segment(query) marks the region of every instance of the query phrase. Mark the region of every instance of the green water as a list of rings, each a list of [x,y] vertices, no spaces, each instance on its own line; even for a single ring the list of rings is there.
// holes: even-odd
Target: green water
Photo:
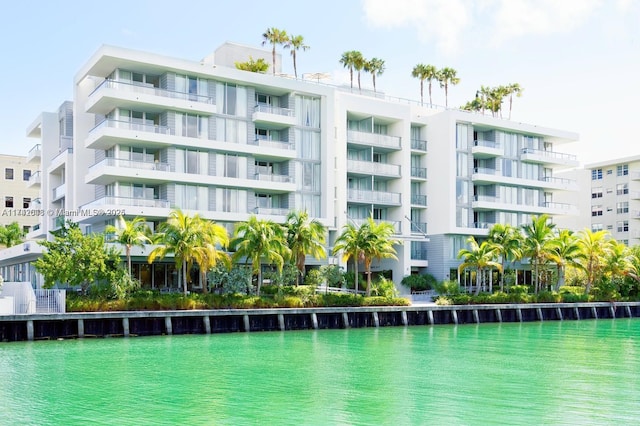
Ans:
[[[201,425],[220,424],[390,425],[437,424],[605,424],[628,425],[640,423],[640,319],[449,326],[429,326],[235,334],[102,339],[0,344],[0,425],[51,425],[90,424],[108,425],[171,424]]]

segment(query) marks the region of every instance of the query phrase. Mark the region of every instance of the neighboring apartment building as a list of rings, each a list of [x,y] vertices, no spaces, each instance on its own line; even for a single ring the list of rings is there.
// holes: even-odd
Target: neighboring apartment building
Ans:
[[[578,165],[574,157],[556,152],[557,145],[577,140],[576,134],[455,110],[439,109],[386,97],[382,94],[264,74],[239,71],[229,64],[236,48],[245,54],[270,59],[270,52],[227,43],[204,61],[189,61],[115,47],[102,46],[76,75],[73,105],[65,103],[57,113],[45,113],[27,130],[29,135],[41,138],[46,185],[42,184],[45,215],[42,227],[30,237],[43,237],[66,216],[78,222],[86,231],[101,232],[121,212],[127,217],[144,216],[152,228],[156,228],[174,207],[217,221],[232,232],[235,223],[246,220],[253,214],[282,223],[290,210],[306,210],[329,228],[328,250],[346,223],[360,223],[371,215],[376,220],[391,222],[402,245],[397,246],[398,260],[375,260],[373,272],[389,271],[397,285],[405,275],[429,272],[442,281],[460,264],[456,256],[469,235],[484,236],[493,223],[521,224],[538,214],[568,215],[577,213],[576,207],[555,202],[557,192],[578,190],[575,182],[554,177],[556,169]],[[147,264],[145,251],[137,248],[133,255],[135,275],[149,286],[175,285],[176,272],[172,262]],[[0,273],[16,261],[13,255],[0,253]],[[310,266],[342,260],[338,257],[322,260],[309,259]],[[73,145],[62,150],[62,137],[72,136]]]
[[[618,241],[630,246],[640,244],[640,156],[632,156],[586,165],[585,168],[590,176],[590,207],[591,229],[595,231],[606,230]]]
[[[39,196],[38,184],[40,177],[38,170],[40,161],[40,146],[36,146],[29,152],[28,156],[0,155],[0,200],[2,204],[0,210],[0,225],[7,225],[16,221],[26,232],[40,221],[37,215],[30,209]]]

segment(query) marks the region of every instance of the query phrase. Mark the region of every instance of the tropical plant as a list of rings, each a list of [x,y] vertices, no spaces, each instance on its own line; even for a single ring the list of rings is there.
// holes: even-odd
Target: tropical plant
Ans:
[[[344,225],[341,233],[336,240],[334,246],[332,254],[336,254],[342,252],[342,260],[346,262],[353,258],[354,266],[354,287],[357,294],[358,290],[358,280],[359,282],[358,266],[359,262],[363,260],[364,256],[363,249],[362,234],[359,228],[350,222]]]
[[[436,78],[439,82],[442,89],[443,87],[445,91],[445,107],[448,107],[448,91],[449,85],[455,85],[459,84],[460,80],[457,76],[457,72],[454,68],[446,67],[437,72]]]
[[[624,278],[631,270],[631,264],[632,260],[629,248],[624,244],[615,240],[609,240],[608,249],[605,255],[603,272],[605,276],[609,278],[609,280],[613,281]]]
[[[200,232],[202,228],[201,223],[201,219],[199,215],[190,216],[185,214],[180,210],[173,210],[170,213],[166,222],[160,224],[158,234],[156,234],[156,240],[159,245],[151,251],[148,257],[148,262],[153,263],[157,258],[161,259],[169,254],[173,254],[175,263],[176,269],[183,272],[181,276],[184,293],[186,296],[188,284],[187,275],[198,255],[201,248],[200,244],[201,240]]]
[[[349,51],[343,53],[341,58],[339,61],[344,67],[349,69],[350,75],[350,82],[351,90],[353,87],[353,74],[355,57],[358,52],[353,50]]]
[[[353,68],[357,71],[358,87],[359,91],[361,91],[361,72],[364,68],[367,61],[366,60],[362,55],[360,52],[355,52],[353,64]]]
[[[127,261],[127,269],[130,276],[132,269],[131,260],[131,251],[133,247],[144,247],[144,245],[151,242],[150,236],[151,232],[144,218],[138,217],[128,221],[121,215],[116,220],[117,226],[109,225],[105,228],[105,232],[109,241],[123,245],[125,248],[125,253]]]
[[[423,92],[424,80],[428,81],[429,105],[432,106],[432,80],[438,80],[438,72],[436,67],[432,65],[418,64],[413,68],[411,75],[416,78],[420,79],[420,87],[421,105],[424,105],[423,98]]]
[[[509,97],[509,114],[508,118],[511,119],[512,105],[513,101],[513,97],[514,93],[517,97],[521,97],[524,89],[517,83],[512,83],[506,86],[506,93]]]
[[[266,30],[262,35],[263,39],[262,46],[266,45],[267,43],[272,45],[272,71],[275,76],[276,64],[276,45],[282,45],[284,49],[289,47],[289,38],[285,30],[281,30],[275,27],[271,27]]]
[[[371,264],[374,259],[397,259],[394,245],[400,244],[399,240],[392,238],[395,232],[395,228],[391,223],[383,221],[377,223],[373,218],[369,217],[360,227],[360,231],[362,235],[361,241],[363,242],[362,252],[367,280],[366,295],[370,297],[371,291]]]
[[[208,291],[206,276],[207,272],[212,269],[220,263],[227,268],[231,268],[231,261],[230,256],[225,252],[218,249],[220,248],[225,249],[229,244],[229,237],[226,228],[209,220],[202,220],[197,224],[200,228],[198,233],[199,239],[195,255],[195,260],[200,270],[203,287],[203,291],[206,295]]]
[[[385,61],[381,59],[377,58],[372,58],[371,60],[365,61],[364,66],[364,70],[371,73],[374,90],[376,93],[376,75],[382,75],[385,69]]]
[[[458,254],[458,258],[463,260],[458,269],[458,274],[462,273],[466,269],[471,268],[476,269],[476,284],[475,295],[479,295],[480,289],[484,287],[484,272],[488,269],[496,269],[502,273],[502,265],[496,261],[498,256],[496,246],[484,240],[480,245],[472,235],[466,240],[470,247],[461,249]]]
[[[577,239],[571,230],[561,230],[551,241],[551,250],[549,258],[557,267],[557,273],[558,277],[555,287],[555,291],[559,291],[560,287],[565,286],[565,276],[567,266],[578,267],[582,252],[577,242]]]
[[[239,223],[236,226],[235,234],[230,245],[235,252],[231,258],[236,262],[243,258],[247,261],[251,261],[253,274],[257,274],[257,293],[259,296],[262,282],[262,276],[261,259],[264,258],[268,263],[276,265],[277,269],[281,272],[286,258],[290,255],[290,249],[287,247],[283,227],[270,220],[259,219],[253,214],[248,221]]]
[[[541,215],[531,217],[531,223],[525,224],[522,227],[524,235],[523,252],[523,257],[529,258],[533,268],[532,273],[535,292],[537,294],[540,288],[540,281],[541,269],[546,262],[550,259],[552,252],[552,244],[553,232],[555,225],[549,221],[548,215]]]
[[[589,293],[593,284],[601,277],[605,265],[604,260],[611,248],[610,239],[610,234],[604,230],[594,232],[588,229],[579,232],[578,244],[582,251],[582,255],[580,261],[582,268],[586,274],[585,294]]]
[[[291,252],[291,258],[298,270],[298,276],[296,282],[297,286],[304,277],[306,256],[310,255],[317,259],[321,259],[326,258],[325,242],[326,238],[326,227],[319,221],[310,217],[307,211],[293,211],[288,214],[284,224],[287,244]]]
[[[258,60],[254,60],[252,56],[250,56],[248,61],[244,62],[235,62],[235,67],[240,70],[259,73],[263,73],[267,71],[269,65],[264,58],[258,58]]]
[[[521,258],[522,253],[521,249],[522,241],[522,235],[518,229],[508,224],[495,224],[489,229],[488,238],[488,242],[494,245],[497,253],[500,258],[501,265],[503,272],[500,277],[500,291],[504,291],[505,263],[509,263]]]
[[[0,224],[0,245],[3,245],[8,248],[19,244],[22,242],[25,235],[25,233],[17,221],[3,226]]]
[[[304,45],[304,40],[303,36],[299,35],[293,36],[293,35],[289,37],[289,45],[291,48],[291,54],[293,61],[294,70],[294,74],[297,80],[297,63],[296,65],[297,51],[300,50],[305,51],[311,48],[305,44]]]

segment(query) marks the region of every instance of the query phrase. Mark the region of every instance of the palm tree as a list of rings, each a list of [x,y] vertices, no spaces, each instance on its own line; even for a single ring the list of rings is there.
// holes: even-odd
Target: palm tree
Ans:
[[[603,272],[609,276],[611,280],[617,277],[623,277],[629,274],[631,270],[632,259],[629,248],[624,244],[613,239],[609,240],[609,245],[604,262],[604,268]]]
[[[424,105],[423,98],[423,88],[425,79],[429,84],[428,88],[429,94],[429,103],[432,107],[432,81],[437,80],[438,72],[435,66],[422,64],[417,64],[412,71],[412,77],[418,78],[420,81],[420,85],[421,105]]]
[[[289,48],[289,38],[285,30],[281,30],[272,26],[271,28],[268,28],[262,36],[264,40],[263,40],[262,44],[263,46],[268,43],[272,45],[272,67],[273,73],[275,76],[276,65],[276,45],[283,45],[283,48]]]
[[[373,58],[370,60],[365,62],[364,67],[365,71],[371,73],[373,82],[374,92],[376,92],[376,75],[382,75],[385,69],[385,61],[381,59],[377,58]]]
[[[586,274],[587,280],[585,290],[586,295],[590,292],[592,284],[600,277],[604,268],[604,260],[611,249],[609,232],[604,230],[594,232],[588,229],[579,232],[578,244],[582,250],[581,265]]]
[[[391,238],[395,232],[394,226],[388,222],[376,222],[373,218],[369,217],[365,223],[359,228],[362,235],[361,240],[363,244],[362,250],[365,269],[365,273],[367,277],[366,295],[370,297],[371,287],[371,265],[374,258],[379,260],[384,258],[397,259],[394,245],[399,244],[398,240]]]
[[[325,244],[326,236],[326,228],[321,222],[316,219],[311,219],[307,211],[293,211],[288,214],[285,222],[286,238],[288,247],[291,251],[291,258],[294,261],[299,273],[296,282],[298,285],[304,276],[306,256],[311,255],[317,259],[326,258]]]
[[[358,73],[357,78],[358,76],[358,87],[360,92],[361,90],[361,82],[360,75],[361,77],[361,72],[364,68],[365,64],[367,61],[366,60],[359,51],[356,51],[354,57],[353,67]]]
[[[3,245],[8,248],[16,245],[21,243],[25,235],[25,233],[21,227],[18,222],[13,222],[9,224],[4,226],[0,225],[0,245]]]
[[[561,230],[556,237],[551,240],[551,247],[550,260],[555,263],[557,267],[558,279],[554,289],[557,291],[565,284],[565,274],[567,266],[579,267],[579,260],[582,256],[582,251],[573,232],[569,230]]]
[[[500,258],[501,267],[503,271],[505,267],[505,262],[511,262],[520,258],[522,254],[521,248],[522,242],[522,235],[517,228],[509,224],[495,224],[489,229],[488,238],[488,242],[496,247],[496,252]],[[503,272],[500,278],[500,291],[504,291],[504,272]]]
[[[476,286],[475,295],[478,296],[483,283],[484,270],[495,268],[502,273],[502,265],[495,260],[499,255],[496,246],[484,240],[480,245],[472,235],[471,236],[466,240],[469,244],[469,248],[464,248],[459,251],[458,257],[464,261],[459,265],[458,270],[459,274],[467,268],[476,268]]]
[[[214,268],[219,263],[223,263],[228,270],[231,266],[231,261],[230,256],[225,252],[218,249],[220,248],[225,249],[229,244],[229,237],[226,228],[209,220],[202,220],[199,224],[200,228],[199,233],[200,241],[198,242],[197,249],[195,253],[195,260],[199,267],[204,293],[208,292],[206,277],[207,272]]]
[[[348,68],[350,73],[350,77],[351,89],[353,89],[353,72],[356,59],[357,55],[361,56],[360,52],[353,50],[347,51],[343,53],[341,58],[339,62],[343,64],[344,68]]]
[[[177,271],[182,269],[182,283],[185,295],[187,294],[187,274],[199,254],[201,237],[200,234],[202,228],[200,216],[196,214],[192,217],[185,214],[180,210],[173,210],[169,215],[167,222],[162,223],[159,227],[159,232],[157,235],[157,239],[159,246],[152,250],[148,257],[148,262],[151,263],[157,258],[163,259],[167,254],[173,254]]]
[[[457,77],[457,72],[454,68],[445,67],[437,72],[437,79],[440,83],[441,88],[444,88],[445,92],[445,107],[448,107],[448,89],[449,85],[456,85],[460,82],[460,78]]]
[[[289,43],[288,43],[291,48],[291,53],[293,61],[294,70],[294,74],[297,80],[297,67],[296,60],[297,54],[296,52],[300,49],[304,51],[310,49],[310,46],[304,44],[303,36],[299,35],[294,36],[292,35],[289,39]]]
[[[358,292],[358,264],[364,257],[362,237],[362,233],[358,227],[351,223],[347,223],[338,237],[335,242],[332,254],[343,253],[343,261],[348,262],[350,258],[354,260],[355,283],[355,291]]]
[[[532,273],[534,278],[535,293],[537,294],[540,286],[540,268],[550,257],[552,248],[551,241],[553,234],[554,224],[550,223],[548,215],[533,216],[531,223],[523,225],[522,229],[524,233],[523,254],[530,259],[533,269]]]
[[[152,243],[149,236],[151,231],[146,223],[144,218],[136,217],[128,222],[121,214],[117,219],[117,226],[109,225],[105,228],[105,234],[115,234],[111,241],[125,246],[125,251],[129,275],[131,275],[132,270],[131,259],[131,250],[134,246],[141,247],[148,243]]]
[[[509,97],[509,114],[508,118],[511,119],[512,105],[513,96],[514,94],[518,97],[521,97],[524,89],[517,83],[513,83],[506,86],[507,94]]]
[[[284,259],[289,255],[290,251],[286,244],[283,227],[270,220],[258,220],[254,214],[247,222],[240,223],[236,226],[235,235],[230,244],[235,251],[232,257],[234,261],[244,258],[251,261],[253,274],[257,274],[258,279],[257,288],[257,293],[259,296],[262,282],[262,276],[261,259],[264,258],[270,263],[275,264],[281,273],[284,263]]]

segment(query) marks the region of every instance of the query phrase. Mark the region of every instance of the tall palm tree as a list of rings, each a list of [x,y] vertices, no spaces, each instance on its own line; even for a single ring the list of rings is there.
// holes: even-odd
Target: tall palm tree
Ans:
[[[395,232],[394,226],[388,222],[376,222],[373,218],[369,217],[365,223],[359,228],[362,235],[361,240],[363,244],[362,250],[365,269],[365,273],[367,277],[366,295],[369,296],[371,293],[371,265],[374,258],[379,260],[384,258],[397,259],[394,245],[401,243],[392,237]]]
[[[357,72],[358,82],[358,87],[360,92],[361,90],[361,82],[360,75],[361,77],[361,72],[364,68],[366,61],[366,60],[363,56],[359,51],[356,51],[354,56],[353,67]]]
[[[577,238],[573,232],[569,230],[561,230],[551,241],[551,247],[550,260],[555,263],[557,267],[558,279],[554,289],[557,291],[565,284],[565,273],[568,266],[579,267],[579,260],[582,256],[582,251],[577,241]]]
[[[157,239],[159,246],[152,250],[148,257],[148,262],[151,263],[157,258],[163,259],[167,254],[173,254],[177,271],[182,271],[182,283],[185,296],[187,292],[188,285],[187,274],[197,257],[200,249],[201,236],[200,235],[202,220],[199,215],[189,216],[185,214],[180,210],[173,210],[169,215],[167,221],[161,224],[157,235]]]
[[[306,256],[310,255],[317,259],[326,258],[325,244],[326,240],[326,228],[321,222],[316,219],[311,219],[307,211],[293,211],[288,214],[285,223],[285,228],[287,244],[291,252],[291,257],[297,268],[299,273],[296,282],[298,285],[304,276]]]
[[[609,279],[620,278],[628,275],[631,269],[631,262],[632,260],[629,248],[624,244],[613,239],[610,239],[608,250],[604,260],[604,268],[603,272],[611,278]]]
[[[458,254],[458,258],[463,259],[463,262],[459,265],[458,270],[459,274],[466,269],[471,268],[476,269],[476,286],[475,295],[478,295],[483,284],[484,271],[488,269],[490,270],[494,268],[502,273],[502,265],[496,260],[499,255],[496,246],[484,240],[480,245],[471,235],[467,240],[469,247],[461,249]]]
[[[253,274],[257,274],[258,279],[257,288],[257,293],[259,296],[262,282],[262,276],[261,259],[264,258],[269,264],[275,264],[281,273],[285,259],[291,251],[287,248],[283,227],[270,220],[259,219],[254,215],[246,222],[239,223],[236,227],[235,234],[230,245],[236,251],[231,258],[235,261],[244,258],[251,261]]]
[[[354,50],[343,52],[341,59],[339,61],[344,67],[349,69],[350,75],[350,81],[351,89],[353,89],[353,72],[355,64],[356,58],[358,55],[361,56],[360,52]]]
[[[3,245],[8,248],[16,245],[21,243],[25,235],[25,233],[21,227],[18,222],[13,222],[9,224],[4,226],[0,225],[0,245]]]
[[[131,261],[131,251],[134,246],[141,247],[148,243],[151,243],[150,230],[146,223],[144,218],[138,217],[128,221],[121,215],[117,219],[117,226],[109,225],[105,228],[105,233],[114,235],[112,242],[119,243],[125,247],[125,254],[127,259],[127,263],[129,275],[131,275],[132,268]]]
[[[440,83],[441,88],[444,88],[445,92],[445,107],[448,107],[448,91],[449,85],[456,85],[460,82],[460,78],[457,77],[457,72],[454,68],[446,67],[438,71],[437,75],[437,79]]]
[[[505,263],[514,261],[521,258],[522,254],[521,246],[522,244],[522,235],[517,228],[509,224],[494,224],[489,230],[487,242],[495,246],[497,255],[499,256],[503,272],[505,268]],[[500,276],[500,291],[504,291],[504,272]]]
[[[382,75],[385,69],[385,61],[381,59],[377,58],[373,58],[370,60],[365,62],[364,67],[365,71],[371,73],[373,82],[374,92],[376,92],[376,75]]]
[[[294,36],[292,35],[289,39],[289,43],[288,43],[291,48],[291,54],[293,61],[294,70],[294,74],[297,80],[297,63],[296,65],[297,51],[300,50],[305,51],[311,48],[304,43],[304,39],[302,35],[298,35]]]
[[[335,241],[332,254],[336,254],[342,251],[342,260],[346,262],[353,258],[355,277],[355,291],[358,292],[358,263],[363,260],[364,256],[361,230],[352,223],[347,223],[343,228],[341,233]]]
[[[420,81],[420,87],[421,105],[425,104],[424,103],[423,98],[423,94],[424,80],[428,81],[429,101],[429,105],[432,106],[432,81],[437,80],[438,72],[436,67],[432,65],[418,64],[414,66],[411,74],[413,78],[418,78]]]
[[[553,237],[553,231],[556,225],[549,221],[548,215],[533,216],[531,223],[521,226],[524,233],[523,253],[525,257],[528,257],[533,268],[532,272],[534,281],[535,293],[538,293],[540,285],[540,267],[550,258],[552,247],[551,241]]]
[[[199,267],[203,288],[203,293],[208,293],[208,287],[206,279],[207,272],[214,268],[219,263],[223,263],[228,270],[231,266],[231,260],[229,255],[220,249],[226,248],[229,244],[229,237],[226,228],[209,220],[202,220],[199,224],[200,228],[199,233],[200,240],[197,245],[197,249],[195,253],[195,260]]]
[[[508,118],[511,119],[512,105],[513,97],[514,93],[517,97],[521,97],[524,89],[517,83],[513,83],[506,86],[507,95],[509,96],[509,114]]]
[[[610,238],[608,231],[603,230],[594,232],[588,229],[579,232],[578,244],[582,250],[581,265],[586,274],[586,279],[585,294],[589,293],[593,284],[602,274],[604,267],[604,260],[611,249]]]
[[[289,38],[285,30],[281,30],[275,27],[271,27],[266,30],[262,35],[263,39],[262,45],[264,46],[268,43],[272,45],[272,67],[273,73],[275,76],[276,64],[276,45],[282,45],[284,49],[289,47]]]

